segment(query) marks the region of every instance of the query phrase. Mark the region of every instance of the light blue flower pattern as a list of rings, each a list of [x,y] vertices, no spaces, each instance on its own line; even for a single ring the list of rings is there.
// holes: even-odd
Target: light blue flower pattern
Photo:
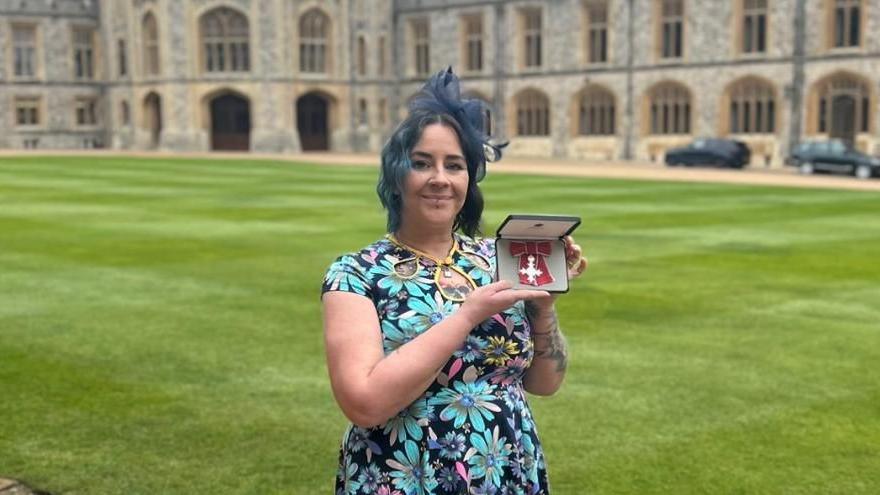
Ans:
[[[410,311],[401,314],[398,320],[411,320],[414,328],[420,332],[425,330],[438,323],[453,313],[458,306],[455,302],[445,300],[438,290],[432,297],[421,299],[411,299],[409,302]]]
[[[457,495],[465,489],[468,494],[514,494],[547,495],[549,491],[542,449],[522,385],[522,380],[533,357],[529,325],[522,306],[517,305],[474,327],[421,397],[382,424],[368,428],[350,426],[342,444],[335,493],[339,495],[372,495],[382,493],[406,495]],[[358,252],[341,256],[330,265],[324,278],[323,292],[338,291],[353,293],[369,298],[376,308],[384,353],[388,354],[396,351],[455,312],[461,304],[444,299],[433,283],[434,267],[427,263],[421,265],[415,277],[405,280],[394,271],[394,263],[414,257],[414,253],[383,239]],[[461,251],[476,253],[489,262],[491,269],[487,271],[482,260],[456,252],[452,262],[480,286],[491,283],[495,260],[494,241],[490,239],[473,239],[456,235]],[[489,337],[515,343],[518,353],[486,363],[486,352],[490,342]]]
[[[383,433],[387,434],[392,446],[398,441],[404,441],[408,438],[415,440],[421,440],[423,436],[422,428],[419,424],[419,421],[427,417],[427,403],[424,401],[416,401],[393,417],[387,421],[383,428]]]
[[[452,460],[457,460],[464,454],[466,438],[462,433],[458,433],[454,431],[450,431],[443,437],[436,440],[436,448],[439,448],[441,457]]]
[[[364,275],[360,272],[359,267],[351,256],[343,256],[331,265],[324,283],[330,288],[327,290],[336,290],[346,292],[352,292],[361,295],[367,294],[367,282]]]
[[[501,488],[501,474],[505,467],[509,465],[509,457],[512,452],[511,446],[507,442],[507,437],[501,436],[497,424],[491,433],[488,429],[481,433],[475,432],[470,435],[471,443],[476,452],[468,460],[472,467],[470,473],[473,478],[485,478],[491,482],[493,486]]]
[[[432,493],[439,483],[435,477],[435,471],[429,460],[428,451],[423,451],[420,455],[418,445],[412,441],[406,441],[404,451],[395,451],[393,460],[386,460],[386,464],[395,470],[390,473],[394,485],[409,495],[427,495]]]
[[[479,336],[470,334],[461,348],[454,352],[454,357],[461,358],[464,362],[469,363],[473,362],[478,359],[482,359],[484,355],[484,350],[488,344],[486,340]]]
[[[483,431],[485,427],[485,421],[491,421],[496,413],[500,412],[501,408],[495,403],[494,386],[485,381],[469,382],[455,381],[450,388],[446,388],[430,399],[430,405],[445,406],[439,416],[442,421],[452,421],[455,428],[459,428],[468,420],[476,431]]]
[[[464,271],[479,285],[485,285],[493,282],[494,266],[490,264],[488,270],[474,263],[472,258],[474,255],[467,253],[457,261],[456,265]]]
[[[358,478],[359,488],[368,493],[373,493],[377,491],[382,478],[382,473],[378,466],[371,463],[362,471]]]
[[[374,277],[381,277],[376,285],[381,289],[387,290],[389,296],[397,296],[400,291],[404,290],[410,295],[418,297],[424,295],[422,287],[424,287],[432,282],[430,278],[425,277],[422,269],[414,278],[406,279],[401,277],[394,271],[394,264],[401,260],[389,256],[388,258],[382,259],[370,269],[367,276]]]
[[[383,320],[381,325],[383,336],[383,346],[385,354],[390,353],[419,335],[419,332],[411,325],[404,325],[396,324],[391,320]]]

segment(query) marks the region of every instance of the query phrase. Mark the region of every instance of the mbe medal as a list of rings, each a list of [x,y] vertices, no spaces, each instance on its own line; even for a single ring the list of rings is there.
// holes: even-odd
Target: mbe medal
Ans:
[[[511,281],[514,289],[537,289],[558,293],[569,291],[564,238],[580,226],[580,217],[551,215],[526,215],[518,214],[508,216],[498,229],[496,236],[497,279]]]

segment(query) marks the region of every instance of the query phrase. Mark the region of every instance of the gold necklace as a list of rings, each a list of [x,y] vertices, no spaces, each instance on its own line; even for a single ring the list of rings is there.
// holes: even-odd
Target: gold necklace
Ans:
[[[386,238],[398,247],[407,250],[420,257],[426,258],[434,262],[436,266],[442,269],[445,278],[449,278],[452,276],[450,269],[454,262],[453,257],[456,251],[458,251],[458,241],[453,236],[453,243],[446,257],[442,260],[436,257],[402,242],[392,233],[387,233]]]
[[[476,284],[472,278],[458,267],[454,265],[454,253],[460,252],[457,239],[453,237],[453,244],[446,258],[442,260],[438,258],[406,244],[397,239],[393,234],[389,233],[385,237],[397,247],[410,252],[416,256],[397,261],[394,265],[394,270],[397,276],[405,280],[416,278],[419,273],[419,266],[423,258],[432,262],[434,266],[433,281],[441,295],[448,300],[459,302],[464,301],[468,294],[476,288]],[[463,278],[457,283],[454,279],[454,272]]]

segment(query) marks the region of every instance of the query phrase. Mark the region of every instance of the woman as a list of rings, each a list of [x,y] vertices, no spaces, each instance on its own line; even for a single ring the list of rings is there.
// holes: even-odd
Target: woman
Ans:
[[[337,494],[549,493],[543,454],[524,391],[540,395],[554,394],[564,379],[567,353],[550,293],[534,290],[513,290],[508,282],[492,282],[495,264],[494,241],[476,237],[484,204],[477,183],[485,174],[486,152],[500,158],[500,147],[490,144],[482,126],[483,106],[476,100],[461,101],[457,79],[448,68],[430,79],[410,107],[410,112],[383,148],[378,193],[388,213],[388,235],[360,251],[338,258],[327,271],[322,292],[327,360],[332,388],[340,408],[352,422],[343,439],[336,488]],[[578,246],[566,238],[569,277],[578,276],[587,266]]]

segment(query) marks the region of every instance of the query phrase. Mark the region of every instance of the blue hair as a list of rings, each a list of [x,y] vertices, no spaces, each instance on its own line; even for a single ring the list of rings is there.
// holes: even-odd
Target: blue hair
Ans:
[[[458,79],[450,67],[430,78],[410,103],[408,116],[400,123],[384,146],[381,153],[381,167],[377,189],[380,200],[387,213],[387,230],[394,233],[400,226],[402,211],[401,193],[405,179],[411,169],[410,153],[420,138],[425,127],[432,124],[439,124],[451,128],[457,135],[468,168],[468,187],[463,207],[456,217],[453,230],[460,229],[470,237],[480,233],[480,225],[483,208],[483,198],[477,183],[485,177],[487,161],[498,161],[501,157],[501,150],[508,143],[492,143],[487,131],[485,116],[488,111],[485,103],[478,99],[461,99]]]

